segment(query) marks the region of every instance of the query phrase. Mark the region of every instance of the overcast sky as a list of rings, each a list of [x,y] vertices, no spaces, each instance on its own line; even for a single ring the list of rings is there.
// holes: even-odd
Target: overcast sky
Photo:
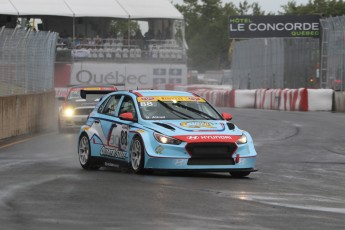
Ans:
[[[272,13],[277,13],[278,11],[282,11],[281,5],[286,5],[288,1],[286,0],[248,0],[246,1],[250,4],[254,2],[258,2],[261,7],[261,9],[265,11],[265,13],[274,12]],[[232,2],[237,6],[238,6],[239,2],[243,2],[245,0],[222,0],[223,3]],[[298,6],[300,4],[304,4],[308,3],[308,0],[295,0]],[[183,3],[183,0],[172,0],[172,2],[176,4],[180,4]]]

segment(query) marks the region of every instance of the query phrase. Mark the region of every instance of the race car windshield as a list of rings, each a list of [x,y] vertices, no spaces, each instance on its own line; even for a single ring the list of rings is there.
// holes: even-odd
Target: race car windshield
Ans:
[[[148,120],[179,120],[183,119],[192,120],[212,120],[223,119],[219,115],[209,104],[205,102],[187,101],[164,101],[159,100],[155,101],[141,101],[138,103],[140,110],[142,118]]]

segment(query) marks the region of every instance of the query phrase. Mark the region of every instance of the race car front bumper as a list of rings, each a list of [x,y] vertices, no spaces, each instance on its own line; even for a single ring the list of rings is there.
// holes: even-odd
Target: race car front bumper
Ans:
[[[244,157],[238,157],[238,164],[234,158],[233,160],[233,164],[230,163],[225,165],[208,164],[203,164],[193,165],[189,164],[191,158],[183,158],[161,157],[151,157],[147,156],[145,160],[145,169],[166,170],[187,170],[206,171],[221,172],[228,171],[226,172],[235,171],[255,171],[256,156]]]

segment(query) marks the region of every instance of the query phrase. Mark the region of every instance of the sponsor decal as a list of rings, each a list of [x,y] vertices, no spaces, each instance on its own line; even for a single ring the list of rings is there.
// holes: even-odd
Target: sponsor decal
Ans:
[[[205,100],[204,99],[199,97],[183,96],[156,96],[154,97],[138,97],[137,100],[139,102],[146,102],[151,101],[149,102],[154,102],[159,100],[160,101],[192,101],[201,102],[205,102]]]
[[[113,124],[111,128],[108,135],[107,145],[110,146],[117,148],[121,150],[125,150],[127,148],[128,142],[128,136],[129,126],[127,125],[117,125]]]
[[[215,124],[211,122],[196,122],[192,121],[194,122],[183,122],[179,124],[183,127],[190,128],[216,128],[216,124]]]
[[[188,143],[192,143],[211,142],[236,142],[240,137],[240,135],[182,135],[178,136],[174,136],[174,138],[184,141]]]
[[[90,70],[89,70],[84,69],[77,72],[74,80],[73,83],[82,84],[126,84],[133,85],[137,84],[146,85],[148,84],[148,76],[144,74],[142,75],[133,75],[135,74],[129,75],[122,74],[118,71],[105,73],[102,74],[98,73],[94,73]]]
[[[152,116],[152,119],[164,119],[167,117],[163,116]],[[150,117],[146,118],[149,119],[150,119]]]
[[[190,140],[195,140],[199,139],[199,136],[188,136],[187,139]]]
[[[126,87],[135,88],[139,85],[139,87],[149,88],[164,81],[164,84],[171,82],[182,84],[186,84],[187,79],[184,77],[187,70],[186,64],[152,64],[126,63],[119,63],[115,65],[111,63],[104,63],[88,62],[74,62],[71,68],[70,78],[68,83],[73,85],[84,84],[92,85],[101,84],[125,84]]]
[[[185,162],[188,160],[182,159],[176,159],[175,161],[175,165],[178,166],[182,166],[186,164]]]
[[[144,102],[147,101],[151,101],[155,99],[154,97],[141,97],[140,100]]]
[[[158,145],[155,149],[155,152],[158,154],[162,154],[162,153],[164,149],[160,144],[159,147]]]
[[[119,150],[111,148],[103,147],[102,148],[100,154],[102,156],[112,157],[121,159],[125,159],[127,157],[127,153],[124,151]]]

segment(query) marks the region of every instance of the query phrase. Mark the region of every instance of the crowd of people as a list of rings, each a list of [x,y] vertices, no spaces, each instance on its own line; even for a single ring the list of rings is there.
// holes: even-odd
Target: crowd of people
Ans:
[[[138,58],[168,59],[181,60],[184,58],[184,53],[181,45],[174,39],[165,39],[172,36],[166,33],[162,33],[158,30],[155,35],[151,30],[148,30],[143,37],[139,29],[134,36],[129,37],[125,35],[109,38],[102,38],[99,36],[88,38],[81,36],[77,36],[74,40],[69,37],[59,37],[57,45],[57,51],[66,50],[71,50],[72,57],[77,58],[104,58],[115,59]]]

